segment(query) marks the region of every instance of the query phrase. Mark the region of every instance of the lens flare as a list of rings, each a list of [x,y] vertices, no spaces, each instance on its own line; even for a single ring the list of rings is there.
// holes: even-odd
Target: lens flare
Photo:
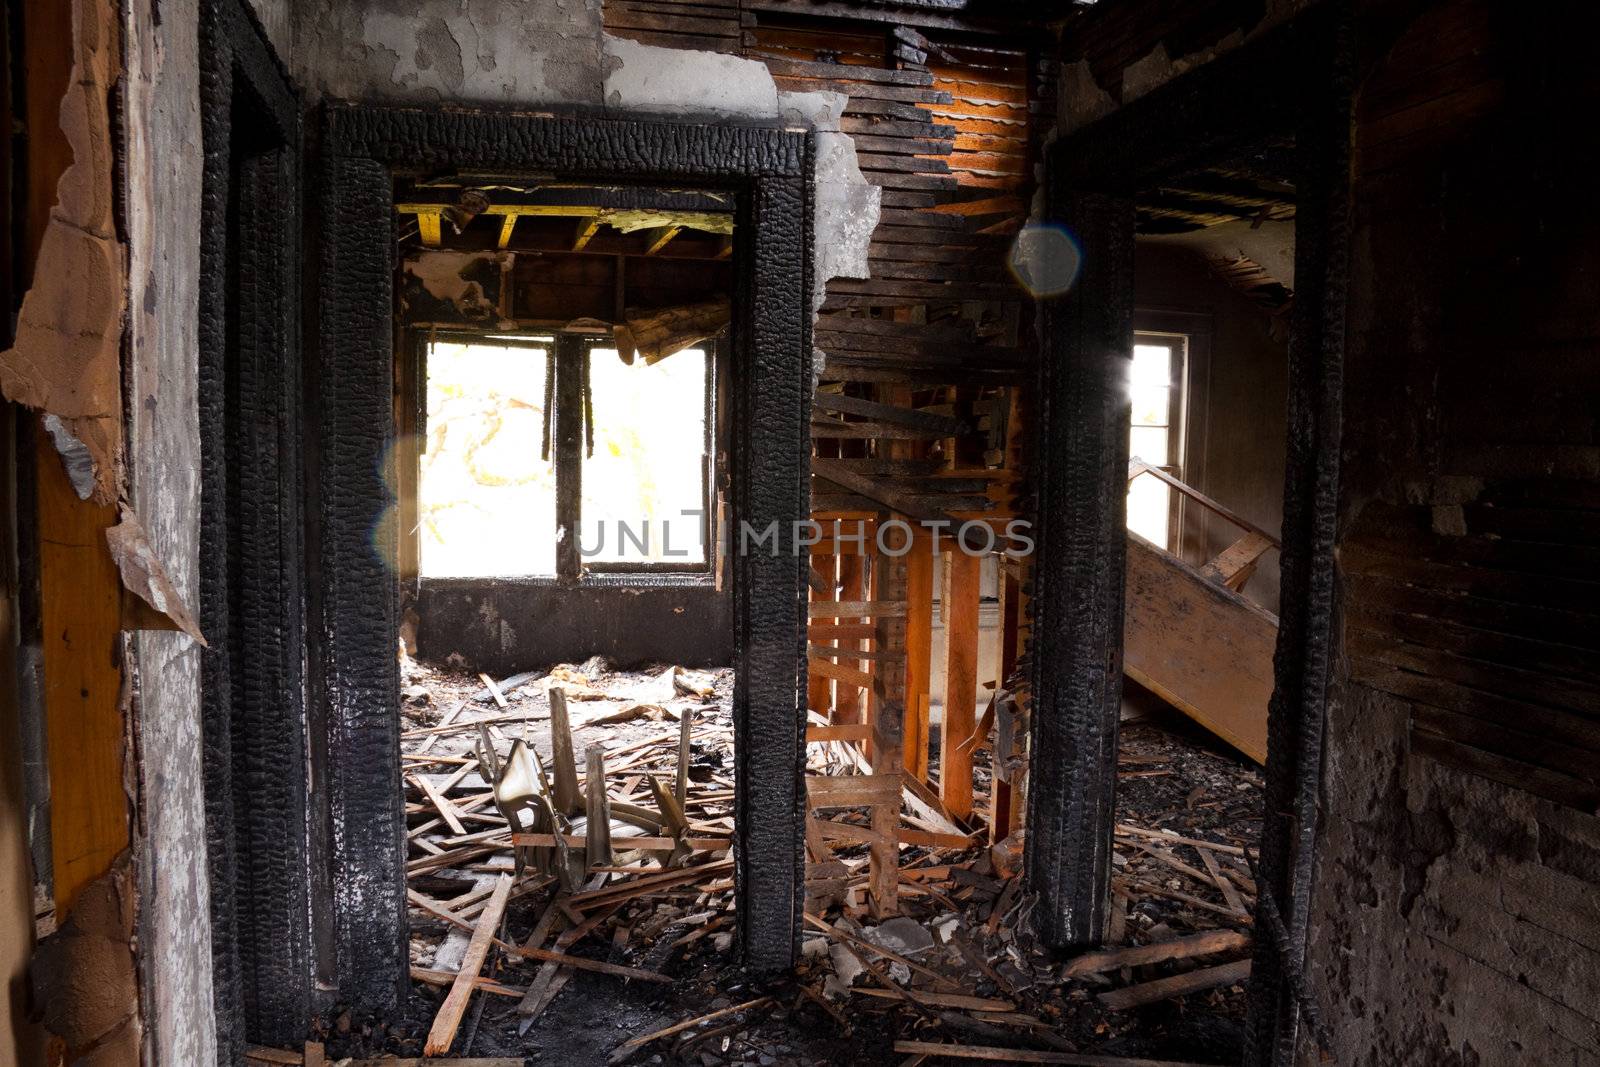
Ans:
[[[1054,224],[1030,224],[1023,227],[1014,239],[1007,257],[1007,266],[1018,283],[1036,299],[1061,295],[1069,290],[1076,280],[1081,264],[1081,251],[1075,238],[1064,227]]]

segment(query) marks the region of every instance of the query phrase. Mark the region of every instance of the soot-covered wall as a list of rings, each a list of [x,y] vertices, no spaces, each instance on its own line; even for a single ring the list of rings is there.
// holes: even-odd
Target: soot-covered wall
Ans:
[[[423,581],[417,605],[417,654],[428,660],[441,660],[458,653],[475,669],[504,674],[602,655],[622,666],[657,661],[704,667],[728,665],[733,655],[732,611],[728,593],[716,589],[712,578],[636,575],[586,576],[580,585],[513,579],[430,579]]]
[[[1433,4],[1399,33],[1359,96],[1340,545],[1342,649],[1331,697],[1310,975],[1340,1063],[1393,1065],[1600,1064],[1600,832],[1600,644],[1594,596],[1600,468],[1600,304],[1600,218],[1582,161],[1596,149],[1594,125],[1571,120],[1595,107],[1596,84],[1576,57],[1596,32],[1561,15],[1462,0]],[[1320,1062],[1307,1041],[1300,1061]]]

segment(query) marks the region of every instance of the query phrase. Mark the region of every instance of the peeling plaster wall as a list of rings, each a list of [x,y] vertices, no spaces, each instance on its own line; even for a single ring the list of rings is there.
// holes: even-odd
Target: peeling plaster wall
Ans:
[[[823,300],[822,283],[833,277],[867,278],[867,246],[879,217],[878,189],[868,184],[857,166],[853,141],[838,128],[845,97],[834,93],[780,93],[761,62],[722,54],[655,47],[603,34],[599,0],[256,0],[260,8],[292,3],[292,39],[289,66],[311,104],[322,98],[417,103],[579,106],[618,114],[808,126],[818,131],[816,218],[816,301]]]
[[[180,598],[192,604],[197,591],[200,445],[197,408],[199,233],[202,164],[199,119],[199,0],[134,0],[127,9],[126,218],[130,260],[129,497]],[[207,1066],[215,1062],[209,917],[199,709],[199,649],[188,635],[169,631],[139,631],[130,638],[137,667],[135,717],[138,736],[140,947],[147,1029],[147,1062]]]

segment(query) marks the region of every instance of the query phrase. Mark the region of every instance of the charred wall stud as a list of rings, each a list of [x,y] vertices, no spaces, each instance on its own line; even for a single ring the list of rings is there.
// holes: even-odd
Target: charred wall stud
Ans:
[[[1134,232],[1132,196],[1189,166],[1243,153],[1295,183],[1298,227],[1295,306],[1290,342],[1290,406],[1282,564],[1282,604],[1269,723],[1269,753],[1247,1064],[1291,1063],[1306,995],[1300,977],[1305,948],[1334,602],[1333,534],[1338,478],[1349,188],[1351,45],[1347,5],[1326,4],[1056,142],[1047,165],[1052,216],[1075,230],[1083,249],[1077,292],[1055,307],[1047,342],[1038,432],[1042,455],[1058,460],[1039,492],[1040,514],[1054,517],[1041,536],[1036,579],[1035,684],[1028,876],[1041,897],[1041,933],[1058,948],[1080,947],[1102,938],[1116,772],[1122,585],[1122,509],[1127,441],[1122,421],[1111,420],[1111,368],[1131,345],[1131,254]]]
[[[394,1006],[406,976],[403,815],[399,794],[395,576],[386,560],[396,532],[386,467],[392,434],[393,181],[401,169],[527,170],[626,183],[674,182],[733,191],[739,200],[739,275],[734,322],[733,512],[759,530],[775,520],[782,529],[805,517],[809,445],[806,401],[811,382],[810,181],[814,149],[809,135],[775,129],[334,104],[326,110],[322,130],[317,422],[313,530],[320,543],[313,618],[329,741],[327,764],[338,988],[343,1001],[376,1011]],[[736,882],[744,960],[761,971],[787,968],[797,954],[802,880],[801,772],[804,585],[801,557],[734,553],[735,717],[738,758]]]
[[[299,433],[301,400],[298,285],[300,248],[300,106],[248,6],[239,0],[211,0],[202,11],[202,136],[205,153],[202,202],[199,395],[201,446],[201,624],[211,643],[202,658],[202,705],[215,1002],[220,1062],[237,1062],[247,1041],[294,1041],[304,1037],[312,1009],[312,948],[305,916],[310,902],[307,824],[305,703],[301,670],[303,565]]]

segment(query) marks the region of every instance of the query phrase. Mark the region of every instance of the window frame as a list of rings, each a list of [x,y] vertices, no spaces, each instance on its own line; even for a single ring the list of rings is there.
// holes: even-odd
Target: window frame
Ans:
[[[579,562],[581,572],[597,575],[691,575],[702,578],[710,575],[716,566],[720,533],[716,521],[717,475],[719,448],[718,418],[719,354],[720,334],[701,342],[705,355],[703,415],[704,429],[702,442],[700,503],[706,534],[703,559],[697,562],[631,561]],[[591,336],[584,341],[583,353],[591,362],[593,350],[614,347],[615,343],[611,337]],[[580,479],[572,517],[575,521],[572,529],[581,530],[581,483]],[[561,405],[557,404],[557,419],[561,417]]]
[[[1165,347],[1169,352],[1169,391],[1167,417],[1167,462],[1157,466],[1181,481],[1186,481],[1188,450],[1187,446],[1190,399],[1192,337],[1188,333],[1170,329],[1148,328],[1142,324],[1135,327],[1133,346]],[[1160,547],[1172,554],[1181,554],[1184,524],[1184,495],[1168,487],[1168,512],[1166,541]],[[1130,410],[1129,429],[1134,428]]]
[[[722,467],[720,401],[722,333],[701,343],[705,352],[704,425],[700,502],[705,518],[706,541],[704,558],[697,561],[584,561],[579,550],[582,515],[582,470],[586,452],[584,389],[593,352],[616,344],[609,335],[580,331],[413,330],[416,366],[415,417],[418,467],[426,448],[428,429],[427,396],[429,350],[434,343],[446,343],[528,349],[547,353],[555,380],[546,390],[553,403],[551,460],[555,469],[556,492],[555,527],[550,533],[557,538],[555,574],[428,576],[422,570],[420,528],[416,533],[419,580],[485,580],[573,585],[586,583],[625,584],[628,576],[650,576],[660,580],[680,579],[697,584],[711,580],[718,563],[720,532],[718,524],[719,472]],[[420,471],[416,484],[419,503],[422,489]]]

